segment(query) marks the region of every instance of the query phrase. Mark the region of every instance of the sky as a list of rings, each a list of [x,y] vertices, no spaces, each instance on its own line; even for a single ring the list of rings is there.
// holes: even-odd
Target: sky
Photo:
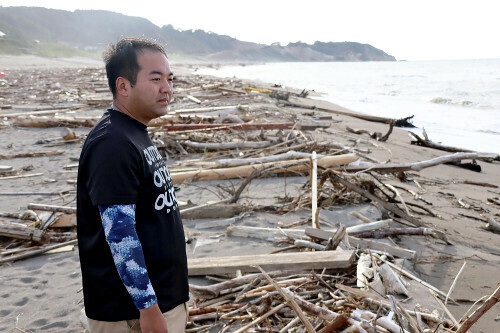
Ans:
[[[159,26],[170,24],[181,30],[199,29],[233,37],[240,40],[266,44],[277,42],[283,45],[293,42],[301,41],[310,44],[316,41],[329,42],[338,42],[349,41],[369,44],[384,51],[400,60],[427,60],[500,58],[500,44],[497,36],[500,31],[500,3],[495,0],[419,0],[274,0],[210,0],[146,1],[84,0],[80,1],[56,0],[0,0],[0,6],[34,6],[66,10],[85,9],[109,10],[131,16],[144,17]]]

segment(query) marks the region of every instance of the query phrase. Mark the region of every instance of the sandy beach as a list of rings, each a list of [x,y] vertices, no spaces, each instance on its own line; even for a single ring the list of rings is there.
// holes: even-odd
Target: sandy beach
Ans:
[[[417,208],[411,212],[424,226],[444,232],[450,244],[431,237],[411,236],[394,237],[391,241],[403,248],[416,251],[417,260],[398,262],[423,280],[447,294],[465,261],[465,265],[450,296],[460,302],[446,305],[458,321],[476,301],[492,294],[500,281],[500,234],[485,230],[486,219],[492,217],[500,222],[500,161],[487,162],[478,160],[482,172],[476,172],[455,166],[442,164],[417,171],[406,171],[407,180],[402,181],[391,175],[378,176],[385,183],[393,185],[404,200],[423,206],[436,215]],[[83,94],[91,88],[83,86],[90,82],[98,88],[106,84],[101,60],[83,59],[44,59],[33,57],[0,56],[0,70],[7,85],[0,86],[0,106],[8,104],[12,107],[0,110],[0,155],[64,149],[63,154],[51,156],[0,159],[0,165],[10,166],[24,174],[41,174],[25,178],[0,179],[0,212],[21,213],[32,203],[74,206],[76,169],[72,167],[77,161],[82,141],[53,147],[37,144],[37,140],[61,137],[61,128],[37,128],[13,126],[15,118],[1,116],[6,114],[49,110],[55,106],[66,107],[81,105],[63,116],[98,117],[106,109],[104,105],[89,106],[86,100],[106,96],[105,92],[90,96]],[[72,251],[38,256],[0,266],[0,332],[85,332],[80,319],[83,304],[77,246]],[[394,128],[386,142],[377,141],[364,134],[355,134],[346,130],[346,126],[371,132],[387,133],[389,125],[321,111],[317,108],[344,110],[341,106],[309,98],[297,102],[315,104],[316,110],[283,105],[265,93],[225,95],[224,100],[204,98],[200,105],[179,97],[173,108],[182,103],[183,108],[228,105],[249,104],[246,116],[267,122],[306,121],[313,119],[328,123],[327,127],[300,131],[317,142],[334,142],[353,147],[381,163],[413,163],[452,154],[444,151],[413,145],[406,129]],[[269,241],[226,235],[226,226],[205,227],[221,218],[184,218],[188,258],[251,254],[266,254],[283,246]],[[309,179],[306,175],[255,179],[247,186],[238,201],[240,207],[280,206],[284,196],[299,197]],[[198,181],[182,183],[177,196],[178,201],[201,205],[227,197],[226,188],[237,188],[245,179]],[[307,208],[280,214],[253,209],[240,216],[235,224],[241,226],[276,227],[306,218],[312,214]],[[372,220],[379,220],[383,214],[367,201],[356,204],[326,207],[320,211],[320,220],[331,226],[340,223],[350,226],[358,221],[349,212],[358,211]],[[500,332],[500,305],[496,304],[471,328],[471,332]],[[202,77],[192,72],[196,66],[173,62],[172,67],[179,81],[194,83],[213,83],[223,79]],[[414,286],[414,298],[410,301],[443,312],[430,293]],[[0,260],[4,252],[23,243],[0,236]],[[190,167],[180,156],[171,156],[166,162],[170,169]],[[84,137],[90,128],[79,127],[73,129],[77,137]],[[207,283],[202,278],[192,278],[191,283]]]

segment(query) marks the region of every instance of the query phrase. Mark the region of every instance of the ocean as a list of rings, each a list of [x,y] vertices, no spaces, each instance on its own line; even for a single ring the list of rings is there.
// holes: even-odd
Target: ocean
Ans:
[[[254,65],[237,65],[198,69],[198,73],[223,77],[238,77],[324,93],[320,98],[330,101],[357,112],[399,119],[414,115],[412,122],[418,128],[410,129],[421,136],[424,127],[430,140],[445,145],[485,152],[500,153],[500,59],[479,60],[372,62],[343,62],[313,63],[309,62],[285,63],[273,63]]]

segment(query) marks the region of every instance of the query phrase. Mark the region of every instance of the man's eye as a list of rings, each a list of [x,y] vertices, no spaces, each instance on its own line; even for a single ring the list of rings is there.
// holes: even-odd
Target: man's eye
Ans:
[[[160,81],[160,78],[153,78],[153,81]]]

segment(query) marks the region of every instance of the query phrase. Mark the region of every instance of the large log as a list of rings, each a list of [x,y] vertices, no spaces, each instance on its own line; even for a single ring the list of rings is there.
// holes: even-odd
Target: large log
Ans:
[[[340,270],[349,268],[353,265],[354,255],[354,251],[320,251],[316,252],[307,252],[287,253],[239,256],[188,259],[188,271],[190,276],[196,275],[217,274],[233,273],[237,270],[244,272],[258,272],[257,265],[266,270],[292,270],[329,269]]]
[[[309,163],[309,159],[301,159],[296,161],[274,162],[265,163],[258,165],[250,165],[231,168],[222,168],[206,170],[199,169],[201,170],[176,173],[171,174],[172,178],[175,183],[178,183],[190,180],[194,181],[199,180],[211,180],[226,179],[241,178],[250,176],[254,171],[274,167],[273,173],[296,172],[309,172],[310,168],[306,163]],[[354,154],[343,154],[345,155],[330,156],[319,158],[317,162],[319,167],[328,168],[339,165],[348,164],[357,160],[359,158]]]

